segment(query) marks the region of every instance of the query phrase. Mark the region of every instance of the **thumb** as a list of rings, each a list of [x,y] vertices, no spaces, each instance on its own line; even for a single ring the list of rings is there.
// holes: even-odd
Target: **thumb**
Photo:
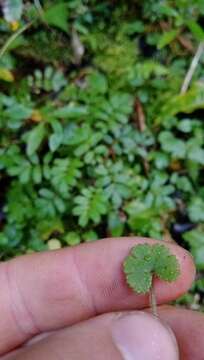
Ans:
[[[112,334],[113,340],[124,360],[132,360],[136,359],[147,360],[167,360],[179,360],[179,353],[177,343],[174,335],[171,329],[165,324],[157,318],[147,313],[136,311],[131,313],[123,314],[116,319],[112,327]]]
[[[22,348],[18,354],[8,359],[23,360],[34,360],[43,359],[56,360],[60,358],[72,360],[102,360],[106,359],[117,360],[175,360],[179,359],[177,344],[174,336],[171,330],[158,319],[147,313],[137,311],[133,311],[128,313],[112,313],[104,314],[58,331],[50,335],[43,337],[37,339],[26,347]]]

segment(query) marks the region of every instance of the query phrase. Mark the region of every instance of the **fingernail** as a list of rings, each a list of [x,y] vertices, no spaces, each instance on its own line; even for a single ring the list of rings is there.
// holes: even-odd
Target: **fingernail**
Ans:
[[[136,360],[134,359],[143,360],[179,360],[179,353],[177,343],[173,332],[158,319],[149,314],[142,312],[134,312],[118,317],[114,322],[112,328],[112,337],[115,345],[121,354],[124,360]]]

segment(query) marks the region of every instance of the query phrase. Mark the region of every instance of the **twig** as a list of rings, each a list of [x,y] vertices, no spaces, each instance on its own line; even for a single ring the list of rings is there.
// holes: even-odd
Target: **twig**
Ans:
[[[204,51],[204,42],[201,42],[199,45],[191,63],[190,67],[186,75],[183,83],[181,89],[181,94],[184,94],[188,89],[193,76],[195,72],[196,68],[197,67],[201,57]]]
[[[177,39],[182,46],[187,50],[193,54],[194,54],[194,47],[191,41],[185,37],[186,36],[180,35],[178,33]],[[171,29],[171,28],[170,24],[164,21],[160,21],[159,24],[162,30],[165,31],[170,31]]]
[[[75,29],[73,27],[71,37],[71,43],[73,51],[73,60],[76,65],[80,65],[85,52],[85,50],[84,46],[81,41],[79,36]]]
[[[144,110],[141,102],[139,98],[136,98],[134,106],[134,113],[133,118],[140,132],[144,132],[146,128],[146,119]],[[149,164],[147,159],[145,158],[144,157],[143,162],[144,170],[146,175],[148,175],[149,171]]]
[[[150,301],[152,312],[152,314],[156,317],[158,317],[157,306],[156,297],[154,285],[154,281],[152,281],[152,286],[150,290]]]
[[[8,49],[9,47],[17,38],[19,36],[24,32],[30,27],[32,26],[33,22],[32,20],[31,22],[25,25],[12,35],[6,42],[3,46],[0,51],[0,59],[1,59]]]
[[[192,54],[194,55],[195,51],[194,47],[191,41],[187,38],[181,35],[179,35],[178,38],[179,43],[188,51]]]
[[[170,24],[168,22],[164,21],[160,21],[159,24],[162,30],[165,31],[169,31],[171,28]]]
[[[137,123],[139,129],[142,133],[144,131],[146,127],[145,120],[145,114],[141,103],[138,97],[135,102],[135,120]]]
[[[171,235],[170,231],[166,228],[164,228],[164,230],[163,241],[175,243],[175,241]]]

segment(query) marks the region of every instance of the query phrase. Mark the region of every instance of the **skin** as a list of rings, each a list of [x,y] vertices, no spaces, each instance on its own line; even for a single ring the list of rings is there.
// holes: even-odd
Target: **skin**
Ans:
[[[31,360],[47,358],[55,360],[67,358],[71,360],[86,359],[111,359],[116,360],[122,358],[114,346],[110,333],[110,328],[117,318],[133,310],[147,309],[148,303],[148,296],[135,294],[127,287],[122,269],[122,263],[132,247],[139,243],[151,243],[156,240],[132,237],[133,238],[121,238],[107,239],[62,250],[24,256],[0,264],[0,280],[1,286],[0,309],[0,360]],[[157,299],[160,306],[159,312],[160,318],[170,326],[176,336],[179,347],[181,360],[202,360],[204,352],[203,336],[204,332],[204,315],[191,311],[162,305],[174,300],[188,290],[194,280],[195,270],[191,255],[185,250],[176,245],[166,242],[172,253],[176,255],[181,267],[181,275],[175,283],[168,283],[157,280],[155,285]]]

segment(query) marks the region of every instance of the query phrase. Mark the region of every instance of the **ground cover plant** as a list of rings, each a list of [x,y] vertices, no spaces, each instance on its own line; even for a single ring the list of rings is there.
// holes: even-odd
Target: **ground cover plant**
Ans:
[[[167,240],[175,240],[193,253],[198,271],[198,278],[192,291],[180,301],[194,308],[202,308],[204,288],[202,273],[204,269],[204,183],[203,179],[204,155],[204,82],[203,57],[204,27],[204,0],[187,0],[101,1],[92,0],[44,1],[1,0],[0,29],[0,239],[1,258],[5,259],[19,254],[77,244],[109,236],[138,235]]]

